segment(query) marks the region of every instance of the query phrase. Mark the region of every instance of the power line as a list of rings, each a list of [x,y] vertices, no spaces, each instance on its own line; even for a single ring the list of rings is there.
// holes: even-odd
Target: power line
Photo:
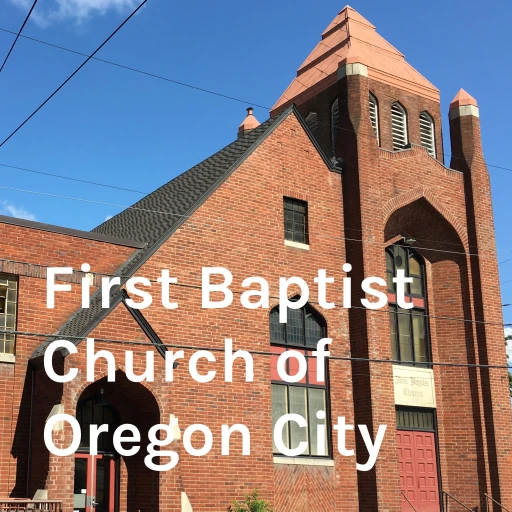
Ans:
[[[418,364],[418,361],[404,361],[391,359],[369,358],[342,356],[329,356],[327,360],[334,360],[354,362],[362,362],[410,365]],[[496,369],[509,369],[509,365],[497,365],[470,363],[460,363],[438,362],[434,361],[421,364],[436,366],[447,367]],[[57,334],[37,333],[26,331],[17,331],[0,329],[0,333],[4,334],[14,334],[20,336],[63,339],[69,340],[83,340],[87,337],[81,336],[61,336]],[[182,350],[226,352],[224,347],[207,347],[173,344],[158,343],[157,347],[162,347]],[[147,341],[133,340],[120,340],[108,338],[94,338],[95,342],[102,342],[107,343],[137,346],[154,347],[155,345],[149,345]],[[252,355],[273,356],[281,356],[282,352],[277,352],[253,350],[240,349],[233,347],[233,352],[240,350],[244,350]],[[293,349],[299,349],[302,347],[290,347]],[[307,355],[306,357],[314,357]]]
[[[241,103],[248,104],[270,111],[272,110],[272,107],[265,106],[258,103],[245,100],[234,96],[228,95],[202,87],[173,79],[139,69],[134,67],[103,59],[94,56],[96,52],[90,55],[59,45],[25,35],[20,35],[22,38],[48,46],[92,59],[114,66],[154,78],[195,90],[227,99]],[[487,166],[506,171],[512,172],[512,168],[485,163]],[[15,32],[0,26],[0,31],[12,34],[17,34]],[[337,127],[337,129],[355,133],[355,131],[349,128]],[[331,123],[324,123],[317,120],[317,124],[331,127]],[[443,153],[446,156],[459,159],[465,159],[462,157],[457,157],[451,154]]]
[[[125,188],[107,184],[85,180],[62,175],[55,174],[11,165],[2,163],[0,163],[0,166],[16,170],[57,178],[88,184],[98,186],[119,190],[124,191],[136,193],[146,195],[150,193],[137,190]]]
[[[0,148],[16,133],[42,108],[88,63],[96,53],[98,53],[119,30],[137,13],[148,0],[143,0],[139,6],[109,35],[96,49],[72,74],[31,113],[9,136],[0,143]]]
[[[438,315],[422,314],[421,317],[449,321],[453,321],[483,325],[490,325],[502,327],[510,327],[512,324],[493,322],[456,317],[444,316]],[[357,306],[351,305],[349,309],[356,309],[378,313],[402,315],[409,315],[407,311],[392,310],[386,309],[370,309],[363,306]],[[86,273],[96,276],[105,277],[119,277],[122,279],[130,279],[133,275],[111,274],[90,271]],[[198,290],[202,290],[202,286],[188,283],[169,283],[172,287]],[[28,265],[37,265],[42,268],[47,269],[52,266],[20,261],[16,261],[0,258],[0,262]],[[233,294],[241,295],[248,290],[232,290]],[[279,301],[281,297],[269,295],[269,299],[275,300]],[[346,309],[342,303],[334,303],[335,307]],[[308,301],[308,303],[321,307],[320,303],[315,301]],[[157,280],[153,279],[148,279],[149,283],[159,284]],[[43,276],[31,276],[34,278],[45,279]],[[77,272],[82,272],[78,270]]]
[[[130,209],[182,218],[190,218],[190,215],[185,215],[175,214],[170,212],[137,207],[138,206],[130,206],[114,203],[110,203],[102,201],[61,195],[12,187],[0,186],[0,189],[43,196],[48,197],[95,204],[121,208]],[[472,253],[464,250],[460,251],[452,251],[421,246],[413,246],[417,249],[439,253],[472,256],[482,258],[484,254],[496,254],[496,251],[482,251],[480,255],[478,252]],[[386,248],[388,244],[384,242],[374,242],[370,240],[346,237],[327,237],[331,240],[341,240],[357,242],[366,242],[379,245]],[[512,250],[506,249],[506,251],[512,252]]]
[[[503,261],[499,262],[499,265],[501,265],[510,261],[512,261],[512,258],[509,258]]]
[[[124,191],[136,193],[149,196],[150,192],[142,191],[120,187],[103,183],[90,181],[52,173],[44,172],[8,164],[0,163],[0,166],[16,170],[72,181]],[[65,196],[53,195],[40,192],[14,188],[2,187],[9,190],[27,193],[31,193],[39,195],[47,195],[51,197],[80,201],[90,202],[90,200]],[[461,243],[443,241],[416,237],[417,240],[439,244],[463,247]],[[93,201],[97,203],[109,206],[128,208],[134,207]],[[364,229],[345,227],[344,230],[355,231],[364,233]],[[497,252],[512,252],[512,249],[498,249]],[[512,257],[499,263],[500,265],[512,260]],[[468,247],[473,247],[477,249],[477,245],[468,244]],[[156,212],[164,214],[168,212]],[[371,231],[368,227],[367,231]],[[144,210],[147,211],[154,211],[152,210]],[[458,252],[453,252],[458,254]]]
[[[244,105],[251,104],[257,107],[270,111],[271,108],[239,98],[214,91],[187,83],[142,70],[129,66],[97,57],[92,57],[87,54],[65,47],[27,36],[22,35],[23,38],[36,42],[81,56],[90,57],[97,61],[140,74],[192,89],[202,92],[218,96],[227,99],[246,104]],[[13,31],[0,27],[0,31],[15,34]]]
[[[15,39],[12,44],[0,68],[0,73],[1,73],[14,48],[24,28],[36,5],[38,0],[34,0],[32,6],[24,20],[24,21],[17,34],[16,35]]]

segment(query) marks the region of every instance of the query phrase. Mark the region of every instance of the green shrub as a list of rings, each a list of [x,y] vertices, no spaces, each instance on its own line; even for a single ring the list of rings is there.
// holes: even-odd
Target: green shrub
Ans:
[[[245,502],[239,502],[235,499],[232,506],[231,504],[226,511],[230,512],[274,512],[269,503],[265,500],[259,499],[258,495],[258,491],[256,488],[253,492],[252,496],[249,495],[245,495]]]

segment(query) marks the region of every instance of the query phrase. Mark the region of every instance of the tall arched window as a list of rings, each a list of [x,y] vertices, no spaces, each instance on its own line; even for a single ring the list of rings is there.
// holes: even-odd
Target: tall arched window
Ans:
[[[398,102],[393,102],[391,109],[392,131],[393,146],[393,150],[397,151],[402,149],[408,144],[407,121],[407,114],[404,107]]]
[[[331,147],[334,154],[337,136],[339,129],[339,103],[337,98],[331,106]]]
[[[307,115],[306,119],[306,123],[310,129],[314,137],[318,140],[318,116],[316,112],[311,112]]]
[[[392,356],[394,360],[412,364],[423,364],[431,361],[428,331],[426,291],[425,282],[425,267],[422,259],[414,250],[409,247],[401,245],[394,245],[386,249],[387,284],[389,308],[391,312],[390,317],[390,323],[392,347]],[[396,285],[393,280],[399,270],[404,270],[405,276],[413,279],[412,283],[406,285],[405,292],[405,298],[407,302],[412,302],[414,306],[412,309],[403,309],[398,306],[396,299]]]
[[[277,306],[270,311],[270,340],[272,345],[271,350],[274,354],[271,358],[272,402],[272,433],[278,419],[286,414],[295,413],[306,419],[308,427],[300,427],[296,422],[288,422],[283,430],[283,443],[289,449],[297,448],[300,442],[307,442],[307,449],[301,456],[318,457],[329,456],[328,407],[328,396],[327,377],[319,383],[316,364],[316,358],[312,356],[312,351],[316,349],[318,341],[326,336],[326,325],[323,317],[308,305],[300,309],[288,310],[288,320],[286,324],[279,322],[279,311]],[[305,356],[307,363],[307,371],[305,377],[299,382],[291,384],[282,380],[277,371],[277,365],[278,355],[289,350],[297,351]],[[318,425],[324,425],[327,433],[325,445],[319,453],[317,434]],[[292,377],[298,373],[298,361],[294,358],[290,358],[286,363],[286,373]],[[281,455],[274,441],[273,448],[274,454]],[[326,414],[320,413],[320,419],[317,415],[320,411]],[[327,376],[327,367],[324,372]]]
[[[420,117],[420,135],[421,145],[426,148],[429,154],[434,158],[436,158],[435,137],[434,123],[432,117],[426,112],[421,112]]]
[[[369,95],[369,104],[370,120],[378,142],[379,147],[380,145],[379,121],[379,116],[378,105],[376,97],[371,93]]]

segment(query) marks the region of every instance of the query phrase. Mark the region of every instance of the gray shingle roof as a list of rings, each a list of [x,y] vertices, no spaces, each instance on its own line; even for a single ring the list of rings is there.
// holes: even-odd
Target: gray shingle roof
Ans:
[[[95,228],[91,232],[122,238],[127,238],[147,243],[146,247],[135,252],[114,274],[122,276],[121,283],[125,282],[193,212],[294,109],[290,107],[267,121],[205,160],[148,195],[130,207]],[[91,297],[90,308],[77,310],[56,333],[56,338],[67,338],[76,345],[95,328],[122,299],[122,291],[119,286],[111,289],[111,306],[108,310],[101,307],[101,289]],[[32,355],[32,359],[41,358],[51,339],[39,346]]]

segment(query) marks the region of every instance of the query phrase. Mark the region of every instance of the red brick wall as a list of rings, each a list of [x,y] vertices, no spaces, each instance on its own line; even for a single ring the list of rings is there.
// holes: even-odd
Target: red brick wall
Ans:
[[[95,272],[110,274],[133,252],[133,248],[6,224],[0,224],[0,232],[3,239],[9,241],[0,248],[0,272],[19,275],[17,330],[26,332],[54,333],[80,305],[80,292],[78,286],[71,292],[57,295],[54,311],[46,309],[46,266],[71,266],[78,269],[83,262],[89,262]],[[30,411],[30,376],[27,369],[27,361],[35,349],[46,338],[18,335],[16,342],[16,364],[0,363],[0,407],[4,412],[0,418],[0,496],[26,497],[27,491],[26,485]],[[83,273],[66,277],[79,283]]]

